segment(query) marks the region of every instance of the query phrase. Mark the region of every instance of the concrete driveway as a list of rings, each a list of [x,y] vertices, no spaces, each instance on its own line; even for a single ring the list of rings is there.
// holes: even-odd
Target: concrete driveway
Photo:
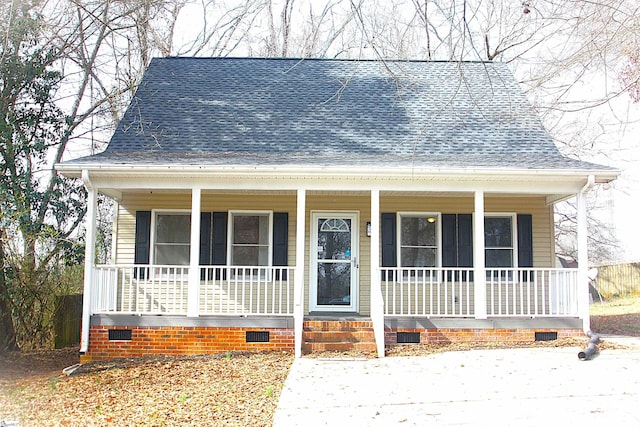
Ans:
[[[640,426],[640,347],[630,350],[604,350],[592,360],[580,361],[577,356],[581,348],[555,348],[478,350],[442,353],[418,357],[391,357],[368,360],[327,360],[302,358],[295,361],[285,384],[275,416],[274,427],[305,426],[539,426],[547,427],[559,425],[598,426]]]

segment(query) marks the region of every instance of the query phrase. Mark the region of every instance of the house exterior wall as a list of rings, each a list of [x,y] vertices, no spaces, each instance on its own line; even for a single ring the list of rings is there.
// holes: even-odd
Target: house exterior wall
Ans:
[[[366,224],[370,219],[371,200],[368,194],[308,194],[306,203],[307,221],[305,240],[305,313],[309,313],[309,276],[310,220],[312,211],[350,211],[359,213],[359,315],[370,315],[370,238],[366,236]],[[116,264],[132,264],[134,260],[135,230],[135,212],[141,210],[189,210],[191,206],[191,193],[138,192],[124,194],[118,205],[114,260]],[[543,196],[498,196],[486,195],[485,200],[485,213],[513,213],[532,214],[533,228],[533,266],[542,268],[554,266],[553,206],[547,204]],[[270,210],[274,212],[289,212],[288,228],[288,261],[290,266],[295,266],[296,194],[211,194],[203,191],[201,207],[203,212],[217,212],[233,210]],[[473,195],[439,196],[417,195],[381,195],[380,212],[418,212],[473,213]]]

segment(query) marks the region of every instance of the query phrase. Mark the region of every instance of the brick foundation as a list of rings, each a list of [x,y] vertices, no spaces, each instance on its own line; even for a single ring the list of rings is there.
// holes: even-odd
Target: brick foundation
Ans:
[[[88,352],[80,357],[81,363],[119,358],[163,355],[174,356],[223,353],[229,351],[294,351],[294,332],[292,328],[209,327],[191,326],[172,327],[164,326],[111,326],[95,325],[91,327]],[[477,329],[467,328],[439,328],[435,329],[413,328],[385,329],[385,346],[397,345],[397,332],[416,332],[420,334],[420,343],[425,344],[431,343],[438,344],[470,342],[535,342],[535,332],[556,332],[558,339],[567,338],[585,338],[582,329],[563,328],[499,329],[481,328]],[[246,342],[246,331],[269,331],[269,342]],[[109,340],[109,330],[131,330],[131,341]],[[324,339],[310,339],[306,344],[308,352],[329,349]],[[356,332],[359,341],[368,337],[369,331]],[[366,350],[374,351],[376,345],[368,342]]]
[[[501,342],[505,343],[516,342],[535,342],[535,332],[557,332],[558,339],[567,338],[584,338],[586,334],[580,329],[565,329],[561,328],[557,329],[550,328],[522,329],[449,329],[445,328],[435,329],[407,328],[392,329],[385,330],[385,346],[397,345],[397,332],[415,332],[420,333],[420,343],[425,344],[432,343],[437,344],[460,343],[468,343]]]
[[[270,328],[208,327],[145,327],[109,326],[91,326],[88,352],[80,357],[80,363],[119,358],[165,355],[174,356],[221,353],[229,351],[294,351],[294,334],[293,329]],[[246,342],[246,331],[268,331],[270,336],[269,342]],[[126,330],[131,330],[131,341],[109,340],[109,329]]]

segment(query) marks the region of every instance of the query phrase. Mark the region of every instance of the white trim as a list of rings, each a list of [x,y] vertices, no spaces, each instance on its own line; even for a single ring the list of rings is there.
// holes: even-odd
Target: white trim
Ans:
[[[511,230],[512,246],[511,248],[505,247],[493,247],[490,249],[512,249],[512,267],[494,267],[497,268],[518,268],[518,236],[517,231],[518,227],[517,220],[517,213],[511,212],[506,213],[494,212],[485,212],[484,216],[485,219],[490,217],[497,218],[511,218]],[[487,249],[485,246],[485,250]]]
[[[359,211],[332,211],[314,210],[310,212],[310,236],[309,269],[309,307],[310,311],[328,311],[351,312],[358,312],[359,308],[359,267],[360,257],[359,248],[360,244]],[[346,218],[351,219],[352,223],[351,232],[351,259],[350,261],[351,271],[350,305],[329,306],[325,305],[319,306],[317,302],[317,243],[318,237],[317,222],[320,217],[329,217]]]
[[[269,210],[229,210],[227,214],[228,218],[227,225],[227,257],[226,262],[228,266],[232,265],[231,261],[233,245],[233,220],[234,216],[267,216],[268,218],[268,262],[267,266],[272,266],[273,244],[273,211]]]
[[[289,173],[285,170],[275,169],[267,171],[252,169],[240,172],[234,170],[214,173],[203,170],[182,173],[152,172],[137,168],[130,168],[126,170],[109,172],[100,170],[92,178],[96,187],[104,191],[132,189],[178,189],[189,190],[195,186],[199,186],[204,190],[226,190],[295,191],[299,189],[310,191],[331,189],[338,191],[358,191],[369,192],[373,186],[381,191],[406,191],[465,192],[472,193],[479,188],[487,192],[553,195],[560,197],[576,194],[584,184],[585,173],[574,172],[567,174],[553,170],[545,174],[506,171],[499,173],[494,171],[490,174],[456,173],[449,174],[430,171],[419,173],[415,170],[407,171],[386,170],[380,171],[369,169],[359,172],[348,170],[334,171],[322,170],[315,173],[301,171]],[[610,180],[618,176],[614,173]],[[599,182],[609,182],[605,179]]]
[[[484,198],[484,192],[479,190],[474,193],[473,231],[474,230],[473,242],[474,276],[474,310],[476,319],[487,319],[486,278],[485,273],[484,222],[485,213]]]
[[[371,192],[371,225],[370,250],[371,300],[371,316],[378,357],[385,357],[385,351],[384,314],[385,310],[381,286],[380,253],[380,221],[381,217],[380,206],[380,191],[374,188]]]
[[[157,215],[174,215],[191,216],[191,209],[151,209],[150,240],[150,252],[149,256],[151,265],[157,264],[155,257],[156,253],[155,247],[157,230],[156,229],[156,219]],[[174,261],[171,263],[177,265]],[[190,239],[189,245],[191,245],[191,241]],[[182,265],[188,265],[187,263]]]
[[[485,178],[524,177],[572,177],[581,178],[583,183],[586,176],[593,175],[597,184],[611,181],[620,175],[621,170],[599,169],[560,169],[556,168],[526,169],[515,168],[498,170],[494,167],[460,167],[456,168],[413,165],[409,166],[400,166],[391,164],[387,166],[363,165],[351,165],[347,168],[343,165],[330,166],[320,165],[297,165],[293,164],[283,165],[176,165],[138,164],[134,165],[82,163],[57,163],[54,167],[65,175],[71,177],[76,177],[84,170],[89,170],[93,173],[104,174],[121,174],[125,173],[144,174],[163,176],[193,175],[197,176],[208,175],[220,175],[227,176],[248,174],[254,176],[260,175],[293,176],[306,178],[311,175],[326,176],[332,175],[344,177],[371,176],[389,177],[394,176],[407,176],[421,178],[473,176]]]
[[[294,349],[295,357],[302,357],[302,337],[304,317],[304,288],[305,266],[305,239],[306,235],[305,231],[306,213],[306,190],[298,190],[296,200],[296,241],[295,262],[294,285]]]
[[[401,268],[406,267],[410,268],[410,266],[402,266],[401,261],[402,244],[401,243],[402,232],[401,225],[402,217],[419,217],[421,218],[436,217],[436,249],[437,253],[436,260],[436,265],[432,267],[441,267],[442,263],[442,221],[440,212],[415,212],[397,212],[396,219],[398,225],[397,229],[396,242],[398,250],[396,255],[397,257],[396,264]]]
[[[200,288],[200,270],[199,266],[200,256],[200,232],[201,226],[200,222],[201,216],[201,189],[197,188],[193,188],[192,193],[190,227],[190,240],[188,283],[187,300],[187,317],[197,317],[199,314]]]
[[[86,232],[83,289],[84,287],[82,318],[82,326],[80,350],[80,354],[85,354],[88,350],[89,346],[90,328],[90,320],[92,313],[92,306],[91,306],[94,275],[93,274],[94,270],[97,218],[97,192],[92,183],[89,171],[85,170],[82,173],[82,179],[87,191]]]

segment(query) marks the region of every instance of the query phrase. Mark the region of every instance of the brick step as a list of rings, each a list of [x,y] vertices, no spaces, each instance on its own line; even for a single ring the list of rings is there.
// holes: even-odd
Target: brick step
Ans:
[[[351,351],[362,352],[375,352],[376,348],[375,339],[372,322],[368,320],[359,321],[345,320],[308,320],[303,322],[302,350],[304,354],[319,352],[347,352]]]
[[[376,352],[376,347],[375,343],[303,343],[302,350],[303,354],[307,354],[323,352],[351,352],[374,353]]]
[[[326,332],[303,332],[303,342],[310,342],[308,343],[319,342],[327,343],[334,342],[354,343],[361,342],[374,342],[375,339],[373,331],[362,331],[336,332],[330,331]]]
[[[372,330],[373,326],[372,322],[368,320],[360,321],[337,321],[333,320],[329,321],[313,320],[305,320],[303,323],[303,331],[334,331],[338,332],[345,331],[351,331]]]

